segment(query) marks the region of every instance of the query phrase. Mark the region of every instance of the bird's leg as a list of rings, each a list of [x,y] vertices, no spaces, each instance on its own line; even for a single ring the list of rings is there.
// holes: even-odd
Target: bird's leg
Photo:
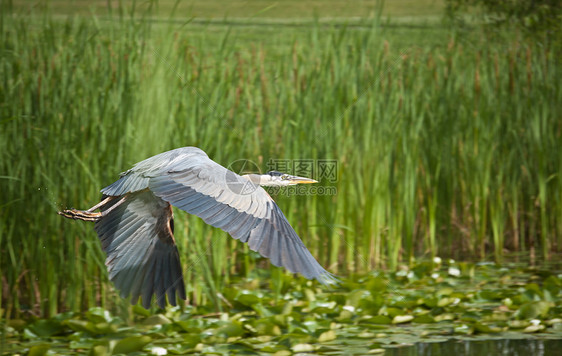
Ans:
[[[110,197],[113,198],[120,198],[120,200],[118,201],[109,208],[105,210],[101,213],[101,217],[103,217],[116,208],[124,202],[127,196],[128,195],[123,195],[125,196],[117,197]],[[92,209],[95,207],[91,208]]]
[[[59,210],[58,214],[67,218],[76,219],[86,221],[92,221],[94,222],[99,220],[121,204],[125,201],[125,196],[119,197],[113,196],[109,196],[101,201],[101,202],[92,207],[87,210],[82,210],[72,209],[60,211]],[[100,209],[108,203],[117,198],[121,198],[119,201],[106,210],[102,212],[94,212],[94,210]]]
[[[108,196],[99,203],[85,211],[88,212],[92,212],[105,205],[106,204],[115,197],[109,196]]]

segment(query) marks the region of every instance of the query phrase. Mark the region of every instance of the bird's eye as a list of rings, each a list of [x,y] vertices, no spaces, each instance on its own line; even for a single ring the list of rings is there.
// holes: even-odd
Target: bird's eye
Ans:
[[[281,177],[282,180],[287,180],[291,177],[287,174],[283,174]]]

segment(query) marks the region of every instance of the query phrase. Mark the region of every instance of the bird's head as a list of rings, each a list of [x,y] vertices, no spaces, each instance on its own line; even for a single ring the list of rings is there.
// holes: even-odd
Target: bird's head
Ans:
[[[302,177],[292,175],[276,171],[271,171],[267,173],[262,175],[256,174],[251,174],[243,176],[252,182],[261,186],[278,187],[288,186],[292,185],[301,184],[306,184],[317,183],[317,181],[313,179]]]

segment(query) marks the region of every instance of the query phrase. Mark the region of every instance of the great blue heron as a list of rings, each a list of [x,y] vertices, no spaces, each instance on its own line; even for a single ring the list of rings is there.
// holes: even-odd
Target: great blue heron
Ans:
[[[248,244],[251,249],[270,259],[274,265],[284,267],[294,273],[298,272],[309,279],[316,279],[325,285],[338,281],[318,263],[304,245],[279,208],[262,186],[285,186],[303,183],[316,183],[315,180],[272,171],[265,175],[251,174],[241,176],[212,161],[203,150],[195,147],[184,147],[159,154],[136,164],[130,169],[122,173],[117,181],[101,190],[103,195],[100,203],[85,211],[73,209],[59,212],[64,217],[95,222],[95,228],[107,257],[105,263],[108,269],[109,276],[124,299],[132,294],[131,304],[135,304],[142,296],[142,305],[148,309],[154,293],[159,307],[164,307],[166,293],[170,304],[176,305],[176,296],[186,300],[185,289],[177,247],[175,243],[172,205],[201,218],[208,224],[226,231],[234,238]]]

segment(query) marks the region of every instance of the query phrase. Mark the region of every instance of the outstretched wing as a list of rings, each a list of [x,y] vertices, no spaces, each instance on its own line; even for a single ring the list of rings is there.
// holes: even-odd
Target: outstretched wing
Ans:
[[[171,207],[168,203],[157,197],[149,189],[140,191],[124,195],[125,201],[118,205],[119,198],[114,199],[102,207],[102,213],[107,210],[108,214],[95,223],[95,228],[101,241],[103,250],[107,253],[106,263],[110,279],[120,291],[121,296],[125,298],[132,294],[131,304],[136,304],[139,298],[142,297],[142,305],[148,309],[155,293],[158,305],[164,309],[166,293],[169,303],[176,306],[176,295],[182,299],[186,299],[184,282],[178,252],[173,235],[173,220]]]
[[[154,156],[135,165],[132,169],[123,173],[121,179],[102,190],[103,194],[116,196],[148,188],[158,197],[191,214],[199,216],[207,223],[228,232],[232,237],[247,243],[251,249],[270,259],[275,266],[282,266],[295,273],[299,273],[309,279],[316,279],[324,284],[334,284],[338,281],[319,264],[304,245],[279,208],[264,189],[245,178],[225,168],[213,161],[201,150],[195,147],[183,147]]]
[[[322,267],[310,253],[276,204],[263,188],[232,172],[207,158],[198,160],[197,165],[193,162],[186,168],[178,166],[149,178],[149,188],[154,194],[173,205],[191,214],[199,216],[207,223],[228,232],[232,237],[248,244],[251,249],[270,259],[274,265],[284,267],[294,273],[299,273],[309,279],[316,279],[324,284],[330,284],[336,281],[333,276]]]

